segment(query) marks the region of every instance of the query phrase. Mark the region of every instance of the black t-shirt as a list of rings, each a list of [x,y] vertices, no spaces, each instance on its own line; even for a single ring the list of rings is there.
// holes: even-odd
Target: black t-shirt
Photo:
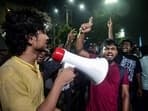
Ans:
[[[136,74],[139,73],[143,72],[142,71],[141,65],[139,60],[136,56],[132,55],[118,55],[116,59],[117,60],[115,61],[123,67],[127,69],[129,73],[129,77],[128,78],[130,82],[133,82],[133,78],[134,79]]]

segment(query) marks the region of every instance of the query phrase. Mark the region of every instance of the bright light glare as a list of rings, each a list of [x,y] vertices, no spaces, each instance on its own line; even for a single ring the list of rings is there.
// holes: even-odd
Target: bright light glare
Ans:
[[[120,32],[119,37],[121,38],[125,37],[125,33],[124,29],[121,29]]]
[[[74,0],[68,0],[69,3],[74,3]]]
[[[59,12],[59,11],[56,7],[54,10],[54,13],[58,14]]]
[[[8,7],[7,10],[9,13],[11,11]]]
[[[105,4],[110,4],[117,3],[119,1],[117,0],[105,0]]]
[[[80,4],[79,6],[80,10],[85,10],[85,5],[84,4]]]

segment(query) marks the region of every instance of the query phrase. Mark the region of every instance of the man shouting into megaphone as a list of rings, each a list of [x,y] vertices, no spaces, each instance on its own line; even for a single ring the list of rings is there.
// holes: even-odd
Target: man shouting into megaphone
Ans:
[[[128,74],[127,70],[126,70],[118,64],[116,63],[115,59],[118,54],[118,47],[114,40],[107,39],[109,40],[105,40],[100,47],[100,49],[99,56],[104,57],[108,60],[109,64],[109,68],[108,73],[106,77],[102,83],[96,85],[92,84],[91,83],[90,90],[90,94],[88,102],[86,109],[86,111],[119,111],[117,110],[128,111],[129,109],[129,87]],[[92,57],[90,53],[89,53],[83,48],[85,36],[85,34],[91,31],[93,24],[93,19],[91,16],[88,22],[81,25],[78,36],[77,35],[76,46],[76,50],[79,55],[85,57],[90,58]],[[97,67],[100,68],[104,68],[102,67]]]

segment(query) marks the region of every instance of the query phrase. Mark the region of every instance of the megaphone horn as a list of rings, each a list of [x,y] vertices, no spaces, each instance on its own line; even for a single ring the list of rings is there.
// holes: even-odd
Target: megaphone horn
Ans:
[[[108,61],[104,58],[88,58],[82,57],[78,55],[72,53],[62,48],[56,48],[52,55],[53,60],[63,63],[68,63],[74,65],[75,67],[76,68],[81,71],[87,76],[89,76],[87,77],[95,83],[93,84],[100,84],[105,78],[107,74],[108,70]]]

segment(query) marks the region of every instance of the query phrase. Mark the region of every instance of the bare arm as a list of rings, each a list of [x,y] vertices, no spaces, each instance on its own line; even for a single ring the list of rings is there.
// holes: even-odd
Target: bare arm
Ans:
[[[138,83],[138,87],[137,94],[138,96],[142,96],[142,86],[141,75],[142,74],[138,73],[136,75]]]
[[[65,84],[71,82],[75,76],[74,72],[73,74],[73,69],[69,68],[65,68],[67,69],[61,69],[60,68],[59,73],[56,79],[50,92],[45,100],[46,101],[42,101],[44,102],[38,107],[37,111],[55,111],[56,109],[56,105],[60,94],[62,89]]]
[[[113,35],[112,22],[112,21],[111,16],[107,23],[108,31],[108,38],[110,39],[114,39]]]
[[[72,44],[74,41],[76,36],[76,32],[75,29],[72,29],[68,34],[66,42],[64,48],[68,50],[69,51],[70,51]]]
[[[90,17],[89,21],[86,23],[82,24],[80,28],[79,33],[77,36],[76,43],[76,52],[80,55],[85,57],[89,57],[89,53],[88,52],[84,50],[83,45],[84,45],[85,33],[86,33],[90,31],[91,31],[92,25],[93,25],[92,20],[94,18]]]
[[[78,54],[78,55],[89,58],[89,53],[86,51],[85,51],[83,47],[84,43],[85,34],[83,33],[78,36],[80,37],[77,37],[76,44],[76,51]]]
[[[122,97],[121,95],[122,99],[122,111],[129,111],[129,85],[124,84],[123,86],[122,84]]]

